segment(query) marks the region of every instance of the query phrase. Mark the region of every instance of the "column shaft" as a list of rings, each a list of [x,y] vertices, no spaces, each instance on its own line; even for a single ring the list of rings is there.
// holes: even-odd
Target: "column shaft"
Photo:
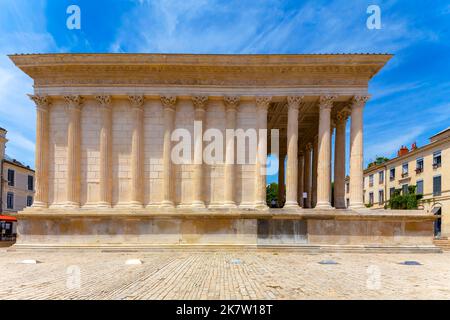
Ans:
[[[330,182],[331,172],[331,130],[330,131],[331,123],[331,110],[334,97],[325,96],[320,98],[319,106],[320,110],[319,117],[318,152],[317,186],[317,201],[316,208],[327,209],[331,208],[330,200],[331,180]]]
[[[298,145],[298,125],[299,105],[302,97],[289,96],[288,99],[288,117],[287,140],[287,163],[286,186],[286,202],[285,207],[298,207],[297,197],[298,193]]]
[[[267,153],[267,117],[268,109],[271,98],[269,97],[256,97],[257,115],[258,141],[257,148],[257,153],[255,167],[255,176],[256,180],[255,187],[255,208],[260,209],[267,209],[268,207],[266,201],[266,175]]]
[[[48,207],[48,157],[49,151],[48,151],[49,111],[50,101],[48,97],[35,95],[34,96],[30,95],[30,98],[36,103],[36,139],[35,162],[35,194],[33,203],[33,207]]]
[[[285,163],[286,155],[282,154],[280,154],[279,162],[278,181],[278,193],[277,197],[278,201],[278,206],[282,208],[284,204],[286,199],[285,194]]]
[[[112,198],[112,146],[112,121],[111,100],[111,96],[104,96],[98,95],[96,99],[100,105],[100,119],[101,123],[99,147],[99,190],[98,207],[110,207]]]
[[[191,206],[201,208],[205,207],[203,196],[203,137],[202,132],[197,132],[194,136],[194,157],[193,180],[193,200]],[[205,108],[207,101],[208,97],[204,96],[193,96],[192,99],[194,106],[194,121],[201,123],[202,129],[204,124],[205,118]]]
[[[304,156],[302,153],[298,158],[298,200],[299,206],[303,207],[304,205],[303,201],[304,183]]]
[[[64,96],[67,106],[68,117],[67,142],[67,177],[66,184],[67,182],[66,191],[67,192],[66,199],[66,206],[71,207],[80,207],[80,174],[81,154],[80,150],[81,140],[81,110],[82,98],[79,96]]]
[[[317,179],[318,159],[318,139],[317,135],[314,139],[314,142],[312,146],[312,161],[311,182],[311,208],[315,207],[317,202]]]
[[[367,96],[359,96],[353,98],[351,110],[351,116],[350,161],[350,208],[353,209],[364,208],[363,197],[363,107],[368,98]]]
[[[228,130],[226,133],[226,143],[225,166],[225,184],[224,207],[235,207],[235,162],[235,145],[234,130],[236,129],[236,125],[237,107],[239,103],[239,97],[228,96],[224,98],[226,109],[226,129]]]
[[[308,143],[305,150],[304,165],[304,189],[307,194],[307,198],[305,199],[304,200],[304,207],[307,208],[311,208],[312,206],[312,153],[312,144]]]
[[[131,206],[141,207],[143,202],[143,133],[143,109],[144,97],[139,95],[134,96],[129,96],[132,112],[133,129],[132,133],[131,154],[131,185],[130,202]]]
[[[173,192],[173,188],[174,178],[171,157],[171,135],[173,131],[174,125],[175,113],[176,97],[170,96],[162,96],[161,99],[163,105],[164,121],[164,131],[163,154],[163,184],[162,193],[163,199],[161,205],[163,207],[174,207]]]
[[[334,206],[339,209],[342,209],[346,207],[345,198],[345,162],[346,144],[345,140],[346,130],[347,115],[346,111],[342,111],[338,113],[336,120],[335,150],[334,165]]]

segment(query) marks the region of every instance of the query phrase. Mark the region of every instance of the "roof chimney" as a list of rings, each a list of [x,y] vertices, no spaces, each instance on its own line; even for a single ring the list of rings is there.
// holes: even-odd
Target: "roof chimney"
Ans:
[[[405,146],[402,146],[399,150],[397,154],[398,157],[400,157],[409,153],[409,149]]]

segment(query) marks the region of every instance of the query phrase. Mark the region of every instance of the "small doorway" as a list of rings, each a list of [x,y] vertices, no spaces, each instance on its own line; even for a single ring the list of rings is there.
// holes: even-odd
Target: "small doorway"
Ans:
[[[441,237],[441,214],[442,210],[441,207],[435,207],[432,209],[432,213],[437,216],[439,216],[439,218],[435,219],[434,224],[434,237],[438,239]]]

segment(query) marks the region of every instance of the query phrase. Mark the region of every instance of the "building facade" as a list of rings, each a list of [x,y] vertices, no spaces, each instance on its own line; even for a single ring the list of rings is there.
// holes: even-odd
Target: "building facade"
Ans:
[[[33,204],[34,196],[34,170],[18,161],[7,156],[5,152],[7,139],[6,136],[7,131],[0,127],[0,138],[1,174],[1,209],[0,214],[6,215],[10,213],[16,213]]]
[[[384,213],[374,223],[374,214],[366,215],[363,199],[363,110],[368,97],[368,81],[390,60],[391,55],[211,55],[115,54],[10,55],[14,63],[34,80],[35,93],[30,96],[37,106],[36,141],[36,193],[33,207],[19,214],[19,245],[30,245],[37,242],[49,245],[184,245],[317,245],[430,244],[433,217],[421,211],[392,213],[387,219]],[[266,205],[266,174],[274,168],[267,161],[267,155],[276,149],[285,166],[275,165],[276,170],[286,171],[285,208],[272,210]],[[345,134],[348,118],[350,123],[350,191],[349,210],[345,210]],[[331,166],[335,172],[335,209],[331,207]],[[336,146],[333,151],[331,141],[335,128]]]
[[[450,128],[447,129],[432,136],[429,143],[419,148],[413,145],[411,150],[403,146],[398,152],[398,156],[380,165],[370,167],[364,171],[364,194],[365,204],[371,208],[377,209],[383,208],[394,194],[395,190],[399,190],[402,194],[409,192],[409,186],[415,186],[415,190],[417,194],[422,194],[423,198],[420,202],[420,207],[429,212],[442,215],[441,221],[437,221],[438,224],[435,231],[436,236],[450,237]]]

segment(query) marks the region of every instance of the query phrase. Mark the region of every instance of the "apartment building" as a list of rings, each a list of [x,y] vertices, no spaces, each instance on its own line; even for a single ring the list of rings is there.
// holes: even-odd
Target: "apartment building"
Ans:
[[[23,210],[24,208],[32,205],[34,198],[34,191],[35,185],[34,174],[34,170],[19,161],[8,156],[5,152],[7,139],[6,136],[7,131],[0,127],[0,159],[1,163],[0,198],[0,213],[5,215]]]
[[[414,143],[410,149],[403,145],[396,157],[380,165],[375,165],[368,168],[364,171],[364,202],[368,208],[379,209],[385,206],[396,190],[401,190],[400,192],[404,194],[408,192],[409,186],[416,186],[416,193],[424,195],[420,201],[419,206],[430,212],[442,215],[442,219],[438,220],[435,227],[435,232],[437,236],[447,237],[450,236],[450,127],[430,137],[429,143],[421,147],[417,147]],[[348,181],[346,191],[348,190]]]

